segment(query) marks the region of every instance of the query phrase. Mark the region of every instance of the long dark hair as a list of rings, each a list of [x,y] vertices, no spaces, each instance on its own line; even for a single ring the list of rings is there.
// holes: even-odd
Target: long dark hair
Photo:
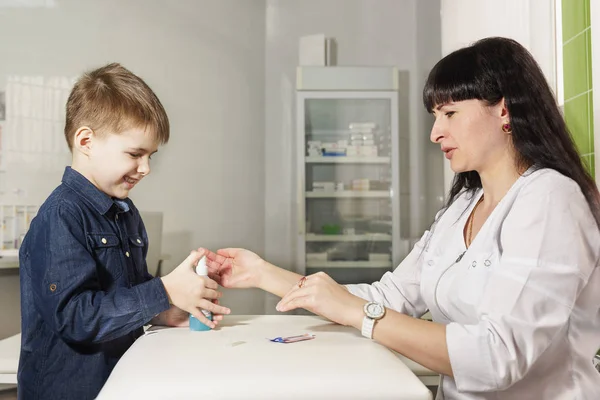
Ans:
[[[430,113],[434,107],[448,102],[475,99],[481,100],[490,106],[498,104],[503,98],[508,110],[512,132],[512,141],[517,154],[517,167],[524,169],[530,168],[534,169],[551,168],[572,179],[578,184],[587,201],[599,227],[600,227],[600,195],[594,181],[583,165],[554,96],[539,66],[529,52],[517,42],[511,39],[495,37],[480,40],[470,46],[458,50],[448,55],[438,62],[430,72],[423,91],[423,103]],[[473,194],[482,187],[481,180],[477,171],[456,173],[446,204],[446,209],[464,190]]]

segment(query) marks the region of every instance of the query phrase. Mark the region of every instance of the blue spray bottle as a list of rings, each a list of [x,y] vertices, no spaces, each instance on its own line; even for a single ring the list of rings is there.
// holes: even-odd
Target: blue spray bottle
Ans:
[[[195,331],[207,331],[212,329],[203,323],[191,314],[190,313],[189,322],[190,330]],[[201,276],[208,276],[208,272],[206,262],[206,258],[204,255],[198,262],[196,269],[196,273]],[[212,313],[210,311],[202,309],[201,311],[207,319],[212,321],[213,319]]]

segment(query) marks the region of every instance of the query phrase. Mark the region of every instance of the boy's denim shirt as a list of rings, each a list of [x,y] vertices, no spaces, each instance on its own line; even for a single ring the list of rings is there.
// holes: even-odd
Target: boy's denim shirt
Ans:
[[[118,360],[143,332],[142,326],[147,323],[157,314],[170,308],[168,298],[161,280],[150,275],[145,261],[148,247],[147,234],[138,211],[130,200],[113,200],[76,171],[67,166],[60,186],[56,188],[40,208],[22,244],[19,256],[20,268],[22,328],[22,340],[18,373],[18,395],[20,399],[91,399],[96,397]]]

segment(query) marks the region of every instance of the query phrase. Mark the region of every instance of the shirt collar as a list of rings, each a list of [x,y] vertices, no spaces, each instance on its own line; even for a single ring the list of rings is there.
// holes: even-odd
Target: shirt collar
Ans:
[[[89,180],[80,173],[68,166],[67,166],[63,175],[62,182],[69,187],[86,200],[101,214],[104,215],[116,204],[120,211],[129,211],[129,207],[126,201],[122,200],[116,201],[93,185]]]

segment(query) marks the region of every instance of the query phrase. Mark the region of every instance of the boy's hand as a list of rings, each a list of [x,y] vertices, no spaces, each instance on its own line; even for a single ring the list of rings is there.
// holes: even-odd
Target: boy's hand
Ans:
[[[151,320],[150,324],[153,325],[163,326],[180,327],[189,326],[189,313],[173,305],[169,309],[159,314]]]
[[[176,306],[172,305],[169,309],[161,313],[150,321],[150,325],[155,325],[175,327],[184,327],[189,326],[189,312],[182,310]],[[223,315],[219,314],[213,315],[213,320],[216,324],[223,319]],[[215,304],[218,304],[218,300],[214,300]]]
[[[162,326],[177,327],[185,327],[189,326],[189,312],[182,310],[176,306],[172,305],[168,310],[162,312],[151,320],[150,323],[152,325]],[[213,314],[213,320],[216,324],[223,319],[223,314]],[[218,300],[213,300],[214,304],[218,304]]]
[[[221,297],[223,293],[217,292],[218,284],[210,278],[198,276],[194,270],[196,264],[204,254],[204,252],[192,251],[188,257],[177,267],[169,274],[161,278],[169,299],[170,303],[185,311],[193,315],[204,324],[212,328],[216,326],[215,322],[208,320],[199,309],[204,309],[213,312],[213,314],[229,314],[230,310],[227,308],[214,303],[213,301]]]

